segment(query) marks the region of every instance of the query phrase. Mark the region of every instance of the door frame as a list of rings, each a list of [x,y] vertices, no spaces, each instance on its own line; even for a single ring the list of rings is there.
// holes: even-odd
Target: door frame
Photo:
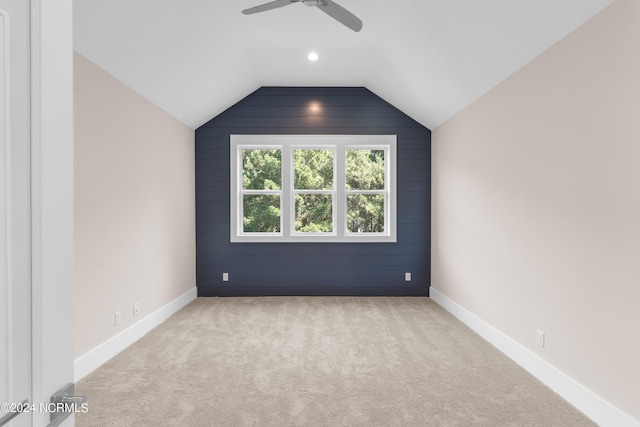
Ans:
[[[32,390],[34,403],[47,403],[55,392],[73,380],[73,298],[74,292],[73,199],[73,0],[30,0],[31,10],[31,141],[32,305]],[[50,413],[34,412],[33,426],[46,426],[50,420]],[[71,416],[60,425],[72,426],[75,420]]]

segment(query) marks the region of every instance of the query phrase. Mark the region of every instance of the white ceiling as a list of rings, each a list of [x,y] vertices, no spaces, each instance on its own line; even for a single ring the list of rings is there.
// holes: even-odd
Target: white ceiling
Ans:
[[[76,50],[145,97],[192,128],[198,127],[261,86],[365,86],[428,128],[434,129],[612,2],[603,0],[335,0],[363,20],[365,27],[358,33],[351,31],[317,9],[299,3],[262,13],[244,16],[241,10],[266,2],[259,0],[74,0],[74,42]],[[314,64],[305,58],[310,50],[317,51],[321,58]]]

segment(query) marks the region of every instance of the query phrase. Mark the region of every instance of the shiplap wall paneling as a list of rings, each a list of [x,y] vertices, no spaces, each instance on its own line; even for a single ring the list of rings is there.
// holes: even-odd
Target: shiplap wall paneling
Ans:
[[[266,87],[258,90],[196,130],[196,221],[198,294],[202,296],[301,295],[428,295],[430,271],[430,207],[431,131],[365,88],[308,88]],[[397,214],[398,238],[396,243],[230,243],[230,223],[229,139],[231,134],[397,134]],[[412,282],[405,282],[405,272],[412,272]],[[223,282],[221,275],[229,272],[229,282]]]

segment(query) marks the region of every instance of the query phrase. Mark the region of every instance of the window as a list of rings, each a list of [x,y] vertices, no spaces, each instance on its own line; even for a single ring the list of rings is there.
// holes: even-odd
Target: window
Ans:
[[[231,135],[230,153],[231,161],[231,242],[396,242],[396,135]]]

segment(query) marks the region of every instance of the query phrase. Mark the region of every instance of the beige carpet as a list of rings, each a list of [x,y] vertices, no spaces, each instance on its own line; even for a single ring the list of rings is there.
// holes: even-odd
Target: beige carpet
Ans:
[[[89,412],[75,417],[78,426],[443,426],[593,426],[591,421],[428,298],[346,297],[265,297],[261,298],[199,298],[129,348],[78,383],[76,393],[88,397]]]

